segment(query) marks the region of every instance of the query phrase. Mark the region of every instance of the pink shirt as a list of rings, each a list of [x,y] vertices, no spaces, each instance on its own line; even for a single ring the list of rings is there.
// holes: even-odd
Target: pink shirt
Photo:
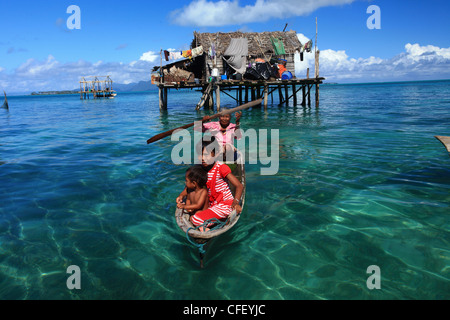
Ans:
[[[203,131],[209,130],[210,131],[212,135],[214,135],[219,143],[222,143],[222,145],[229,144],[233,144],[234,139],[241,139],[242,135],[239,129],[237,130],[235,124],[231,123],[229,125],[226,129],[225,133],[221,133],[221,127],[220,122],[211,122],[207,123],[203,123]]]

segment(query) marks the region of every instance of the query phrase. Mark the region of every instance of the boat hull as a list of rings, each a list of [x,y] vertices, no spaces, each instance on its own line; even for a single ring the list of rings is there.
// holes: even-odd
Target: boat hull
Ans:
[[[185,233],[189,240],[198,246],[199,248],[201,259],[206,250],[208,242],[231,230],[236,225],[240,218],[240,215],[234,210],[229,216],[224,226],[220,228],[204,232],[195,229],[194,225],[190,221],[190,215],[183,210],[177,208],[175,214],[176,221],[180,229]],[[233,175],[242,183],[244,188],[243,191],[240,204],[242,209],[244,208],[245,200],[246,181],[245,180],[245,167],[241,152],[238,152],[237,162],[231,164],[227,163],[231,170]],[[234,185],[229,184],[232,194],[235,195]]]

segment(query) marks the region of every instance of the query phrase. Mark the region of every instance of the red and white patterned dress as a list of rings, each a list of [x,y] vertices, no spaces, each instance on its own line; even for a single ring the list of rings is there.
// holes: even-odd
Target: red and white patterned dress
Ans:
[[[216,162],[213,168],[208,173],[208,178],[207,182],[209,199],[209,209],[197,213],[192,217],[192,221],[195,226],[202,225],[207,220],[214,218],[221,220],[227,218],[232,211],[231,206],[234,199],[227,182],[225,179],[227,175],[231,173],[231,169],[225,164],[220,162]]]

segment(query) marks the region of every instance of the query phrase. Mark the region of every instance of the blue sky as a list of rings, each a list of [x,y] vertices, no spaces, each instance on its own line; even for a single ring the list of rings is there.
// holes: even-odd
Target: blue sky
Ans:
[[[140,0],[119,1],[51,0],[17,0],[1,2],[0,8],[0,89],[9,92],[23,92],[72,89],[76,88],[81,75],[110,74],[116,82],[127,83],[150,79],[151,68],[159,63],[159,49],[188,50],[193,37],[193,31],[208,32],[250,31],[257,32],[282,30],[287,22],[288,29],[297,31],[300,41],[315,36],[315,17],[319,22],[318,46],[321,51],[321,75],[331,82],[367,82],[446,79],[450,78],[450,23],[447,17],[450,10],[450,0],[419,1],[415,0],[245,0],[223,1],[201,0],[144,1]],[[81,10],[81,30],[68,30],[66,22],[71,15],[65,12],[70,5],[77,5]],[[367,21],[371,15],[366,12],[369,5],[377,5],[380,9],[381,30],[371,30],[367,28]],[[307,67],[312,67],[313,54],[296,66],[297,76],[302,77]]]

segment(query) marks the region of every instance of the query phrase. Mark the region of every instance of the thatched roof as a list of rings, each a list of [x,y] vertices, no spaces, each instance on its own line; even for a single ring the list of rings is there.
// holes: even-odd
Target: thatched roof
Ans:
[[[248,49],[249,55],[259,56],[263,55],[274,55],[274,49],[271,41],[271,37],[281,39],[284,45],[286,54],[293,54],[301,49],[302,45],[297,36],[297,32],[293,31],[281,32],[264,32],[260,33],[252,32],[246,33],[242,32],[220,33],[202,33],[194,32],[194,39],[192,43],[192,47],[203,46],[203,49],[207,52],[211,46],[211,44],[215,44],[217,56],[221,56],[225,52],[229,45],[232,38],[247,38],[249,47]]]

